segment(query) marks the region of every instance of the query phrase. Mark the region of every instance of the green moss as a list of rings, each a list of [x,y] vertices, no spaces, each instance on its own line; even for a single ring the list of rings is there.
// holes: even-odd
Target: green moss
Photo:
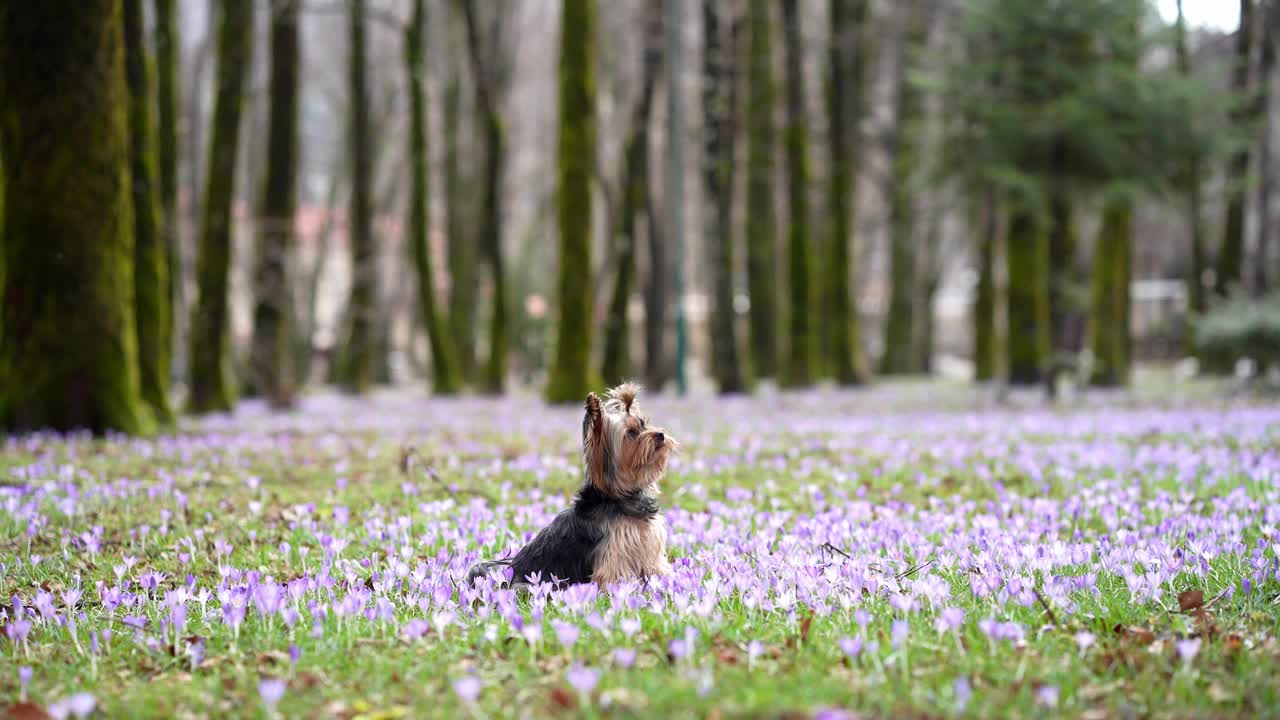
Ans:
[[[415,0],[413,18],[405,33],[405,56],[407,80],[409,88],[411,116],[409,150],[411,178],[409,221],[409,239],[418,276],[419,306],[428,335],[432,357],[432,386],[435,393],[445,395],[458,393],[462,384],[454,356],[453,340],[446,319],[441,316],[436,306],[433,269],[428,239],[428,202],[427,135],[425,105],[425,69],[423,65],[426,22],[424,0]]]
[[[558,303],[560,314],[554,360],[546,392],[548,402],[564,403],[580,401],[590,390],[589,368],[592,336],[591,238],[592,218],[591,181],[596,152],[594,65],[594,0],[566,0],[562,14],[559,78],[560,107],[559,178],[557,197],[559,208],[560,256]]]
[[[253,16],[251,0],[229,0],[221,4],[221,16],[217,33],[217,66],[211,135],[206,164],[207,172],[197,266],[199,292],[191,325],[190,374],[190,410],[197,412],[228,411],[234,406],[236,393],[229,365],[229,332],[228,281],[232,247],[232,213],[236,160],[240,143],[240,120],[248,69],[251,60]]]
[[[130,149],[122,6],[121,0],[52,0],[6,5],[0,15],[0,143],[3,148],[4,208],[0,267],[23,269],[5,278],[0,319],[0,428],[147,432],[153,423],[140,394],[134,314],[134,235],[129,161]]]

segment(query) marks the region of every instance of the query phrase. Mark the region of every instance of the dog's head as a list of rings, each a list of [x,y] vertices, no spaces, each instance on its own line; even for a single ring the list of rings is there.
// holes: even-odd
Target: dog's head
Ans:
[[[664,430],[651,422],[634,403],[639,388],[629,382],[609,390],[604,401],[591,392],[586,399],[583,427],[583,454],[587,481],[606,494],[616,496],[652,489],[664,475],[667,459],[679,446]]]

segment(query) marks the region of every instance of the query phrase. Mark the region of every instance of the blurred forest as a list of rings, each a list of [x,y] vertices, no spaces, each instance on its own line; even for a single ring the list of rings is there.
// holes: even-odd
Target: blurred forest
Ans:
[[[1228,33],[1188,24],[1141,0],[48,0],[0,6],[0,429],[81,428],[145,433],[185,412],[224,412],[249,395],[288,409],[307,388],[332,383],[359,394],[379,385],[425,381],[437,395],[535,390],[552,402],[580,402],[588,391],[629,377],[668,391],[748,392],[764,383],[788,388],[869,383],[879,376],[931,373],[1054,390],[1063,377],[1100,386],[1126,385],[1136,364],[1186,361],[1205,374],[1280,364],[1280,270],[1275,147],[1280,127],[1280,0],[1239,0],[1239,27]]]

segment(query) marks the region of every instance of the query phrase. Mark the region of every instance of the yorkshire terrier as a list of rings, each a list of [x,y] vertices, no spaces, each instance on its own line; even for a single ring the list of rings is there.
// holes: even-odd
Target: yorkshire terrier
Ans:
[[[639,388],[628,382],[610,390],[604,403],[593,392],[587,396],[582,429],[584,480],[571,505],[512,558],[478,563],[468,570],[467,585],[494,568],[508,566],[513,570],[512,584],[523,585],[530,576],[570,584],[593,582],[603,587],[627,577],[643,578],[669,574],[672,570],[666,555],[666,528],[657,499],[669,456],[679,445],[661,428],[651,424],[634,403]]]

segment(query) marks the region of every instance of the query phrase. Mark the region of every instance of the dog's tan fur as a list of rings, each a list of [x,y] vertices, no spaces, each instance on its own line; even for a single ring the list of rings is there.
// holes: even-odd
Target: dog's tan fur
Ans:
[[[645,577],[667,575],[672,571],[665,549],[667,532],[664,519],[660,515],[650,519],[622,518],[613,521],[606,533],[606,539],[599,549],[592,580],[602,587],[628,577]]]

